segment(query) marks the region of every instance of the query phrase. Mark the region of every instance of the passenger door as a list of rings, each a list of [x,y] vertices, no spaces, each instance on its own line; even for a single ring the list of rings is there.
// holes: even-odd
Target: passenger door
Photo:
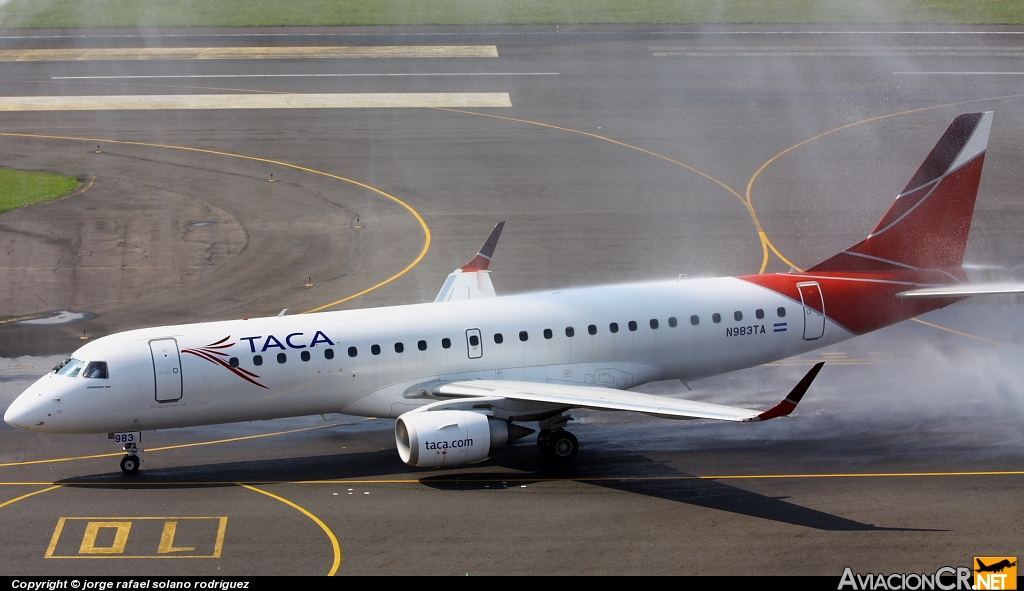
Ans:
[[[804,317],[804,330],[803,339],[808,340],[815,340],[822,337],[825,329],[825,317],[823,297],[820,289],[820,285],[816,282],[797,283],[803,305]]]
[[[476,359],[482,357],[482,337],[480,329],[468,329],[466,333],[468,352],[469,359]]]
[[[150,341],[154,369],[155,383],[155,399],[159,402],[173,402],[178,401],[182,398],[183,392],[180,357],[176,340],[171,338]]]

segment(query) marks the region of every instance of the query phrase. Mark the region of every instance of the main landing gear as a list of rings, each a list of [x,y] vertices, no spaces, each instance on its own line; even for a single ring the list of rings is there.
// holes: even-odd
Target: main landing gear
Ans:
[[[140,467],[141,461],[138,455],[137,443],[126,443],[122,450],[128,453],[120,460],[120,467],[123,472],[128,475],[133,475],[137,473]]]
[[[560,463],[568,462],[576,456],[579,450],[579,443],[577,438],[571,433],[565,430],[565,426],[572,418],[564,414],[538,422],[540,429],[538,434],[537,445],[544,457]]]
[[[571,433],[562,429],[557,430],[541,430],[538,435],[537,445],[543,455],[547,458],[560,462],[567,462],[573,459],[577,454],[579,450],[579,443],[577,438]]]

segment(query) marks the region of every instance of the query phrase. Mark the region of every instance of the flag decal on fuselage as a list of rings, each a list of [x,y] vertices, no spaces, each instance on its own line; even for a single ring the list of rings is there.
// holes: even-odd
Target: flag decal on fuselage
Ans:
[[[772,332],[786,332],[787,330],[787,322],[781,322],[779,323],[774,323],[774,331]]]

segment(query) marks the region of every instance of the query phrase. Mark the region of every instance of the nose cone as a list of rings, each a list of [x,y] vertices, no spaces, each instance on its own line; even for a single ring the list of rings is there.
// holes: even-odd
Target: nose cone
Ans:
[[[23,429],[28,429],[29,413],[29,405],[22,400],[23,396],[19,396],[8,408],[4,415],[4,422],[11,426]]]
[[[3,421],[11,426],[23,429],[31,429],[46,422],[47,414],[44,408],[45,404],[42,383],[47,378],[44,376],[15,399],[5,412]]]

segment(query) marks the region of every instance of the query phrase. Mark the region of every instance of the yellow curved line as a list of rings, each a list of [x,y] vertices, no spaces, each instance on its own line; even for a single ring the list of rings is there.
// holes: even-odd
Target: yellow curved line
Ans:
[[[353,423],[337,423],[269,433],[225,439],[151,448],[144,450],[148,453],[152,452],[233,442],[238,441],[269,437],[346,425],[357,424]],[[2,463],[0,467],[5,467],[42,464],[112,457],[123,455],[123,452],[110,453],[80,456],[18,462]]]
[[[755,181],[764,170],[782,156],[813,141],[840,131],[862,124],[902,115],[975,103],[1024,97],[1024,94],[1015,94],[931,106],[882,115],[847,124],[822,133],[803,141],[780,152],[761,165],[748,182],[746,189],[746,203],[751,214],[755,219],[755,223],[760,229],[760,223],[757,219],[755,210],[752,204],[752,188]],[[954,330],[921,320],[913,317],[913,321],[938,329],[969,338],[993,344],[1005,346],[1020,350],[1024,349],[1011,344],[991,340]],[[762,231],[762,243],[767,245],[780,259],[799,271],[803,271],[783,256]],[[767,268],[768,259],[766,255],[759,274],[763,274]]]
[[[271,164],[324,176],[346,182],[376,193],[397,203],[410,212],[420,224],[425,236],[424,246],[415,260],[396,274],[370,288],[353,295],[305,312],[310,313],[320,311],[348,301],[377,289],[401,277],[422,261],[430,247],[432,239],[430,229],[420,214],[408,204],[400,199],[379,189],[358,181],[330,173],[277,160],[200,148],[143,142],[94,138],[0,132],[0,136],[45,139],[53,139],[69,141],[84,141],[161,148],[224,156]]]
[[[242,487],[267,496],[279,501],[299,511],[317,524],[327,535],[331,542],[334,556],[334,560],[331,569],[326,576],[334,576],[337,572],[342,562],[342,554],[339,542],[337,538],[327,525],[315,515],[297,504],[289,500],[269,492],[248,484],[242,483],[237,483]]]
[[[767,266],[769,259],[769,249],[782,259],[788,262],[768,239],[766,234],[756,213],[749,202],[735,190],[724,182],[696,168],[679,161],[643,148],[598,134],[535,121],[450,108],[433,107],[434,110],[447,111],[529,124],[578,134],[590,137],[641,152],[680,166],[700,176],[717,184],[735,196],[747,210],[753,222],[761,243],[763,254],[762,271]]]
[[[561,477],[527,476],[480,478],[469,479],[451,475],[445,478],[432,478],[427,481],[420,478],[353,479],[292,481],[254,481],[250,482],[228,481],[171,481],[149,482],[135,481],[113,482],[87,482],[65,481],[58,486],[97,487],[121,487],[133,485],[151,487],[165,487],[235,485],[241,486],[262,485],[350,485],[431,484],[466,484],[489,483],[526,484],[546,482],[640,482],[655,481],[767,479],[863,478],[949,477],[970,476],[1024,476],[1024,470],[1005,470],[1001,471],[896,472],[862,473],[793,473],[771,474],[720,474],[698,475],[648,476]],[[51,482],[0,482],[0,486],[47,485]],[[260,490],[264,494],[271,494]]]
[[[743,197],[735,190],[722,181],[698,169],[684,163],[646,149],[597,134],[535,121],[451,108],[437,107],[430,107],[434,110],[447,111],[523,123],[579,134],[645,153],[685,168],[717,184],[728,191],[743,202]]]
[[[996,341],[988,339],[967,333],[962,332],[916,318],[912,318],[913,321],[931,327],[952,333],[957,335],[976,340],[992,344],[1004,346],[1023,351],[1024,349],[1013,344]]]
[[[0,504],[0,508],[2,508],[20,501],[30,497],[54,490],[62,487],[62,485],[55,485],[47,488],[32,492],[12,499]]]
[[[830,130],[803,141],[780,152],[761,165],[749,180],[746,188],[745,201],[751,213],[755,218],[755,223],[761,231],[761,223],[757,220],[755,210],[752,204],[752,188],[755,181],[765,169],[781,157],[786,154],[815,140],[852,127],[863,124],[902,115],[975,103],[1024,97],[1024,94],[1009,95],[957,102],[902,111],[874,117],[847,124]],[[793,267],[797,267],[783,256],[765,235],[763,239],[775,254],[783,261]],[[764,273],[767,265],[766,261],[759,273]]]

